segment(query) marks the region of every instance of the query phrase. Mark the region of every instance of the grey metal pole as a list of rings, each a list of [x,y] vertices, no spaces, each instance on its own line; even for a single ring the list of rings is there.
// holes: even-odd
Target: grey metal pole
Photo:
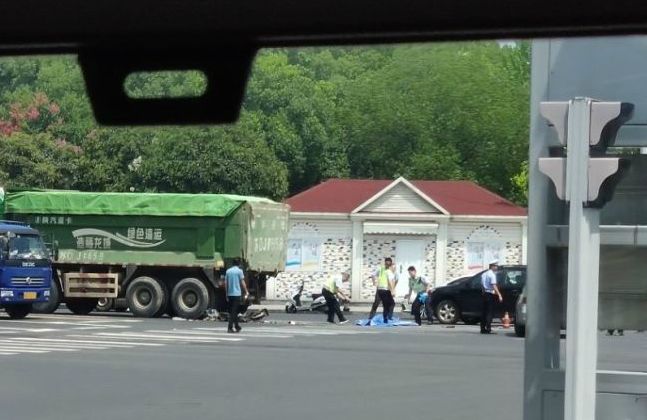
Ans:
[[[547,198],[550,192],[549,179],[540,172],[538,165],[539,158],[548,156],[548,140],[550,128],[540,114],[540,102],[547,99],[549,69],[550,41],[533,41],[532,57],[531,128],[529,155],[529,203],[528,226],[528,263],[527,302],[528,314],[525,345],[524,396],[524,420],[543,420],[544,371],[548,369],[558,369],[560,365],[560,311],[555,310],[561,306],[552,287],[551,274],[547,269],[546,229],[548,222]]]
[[[600,237],[599,232],[599,209],[586,208],[588,184],[591,100],[587,98],[576,98],[570,102],[568,118],[568,133],[566,199],[570,204],[569,227],[567,323],[564,420],[595,420],[597,353],[598,286]]]

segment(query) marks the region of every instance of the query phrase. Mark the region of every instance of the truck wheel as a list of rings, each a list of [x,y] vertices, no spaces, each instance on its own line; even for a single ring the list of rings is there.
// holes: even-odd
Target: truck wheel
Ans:
[[[95,309],[99,312],[106,312],[110,311],[113,307],[114,301],[112,298],[99,298]]]
[[[196,319],[203,315],[208,308],[209,300],[209,293],[207,287],[201,280],[194,278],[185,278],[176,284],[173,290],[171,299],[173,310],[177,316],[188,319]]]
[[[97,305],[98,299],[94,298],[71,298],[66,300],[66,305],[69,310],[74,314],[79,315],[87,315],[93,311]]]
[[[33,303],[33,312],[38,313],[48,314],[53,313],[57,310],[61,302],[61,298],[62,294],[57,280],[53,279],[50,290],[50,296],[48,302]]]
[[[4,307],[5,310],[11,319],[22,319],[26,317],[30,313],[32,309],[32,304],[18,304],[14,305],[8,305]]]
[[[126,292],[126,298],[131,312],[137,317],[152,317],[159,316],[160,312],[165,310],[165,304],[167,300],[165,289],[156,279],[146,276],[142,276],[133,280],[129,285]]]

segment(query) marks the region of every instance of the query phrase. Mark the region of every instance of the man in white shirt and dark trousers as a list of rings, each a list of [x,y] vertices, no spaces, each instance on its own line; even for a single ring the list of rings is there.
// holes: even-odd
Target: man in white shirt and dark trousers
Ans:
[[[345,272],[340,275],[333,276],[324,282],[322,289],[322,294],[326,301],[328,307],[327,320],[330,323],[334,323],[334,317],[336,313],[341,325],[348,322],[345,318],[339,304],[337,297],[344,301],[350,301],[342,291],[343,284],[349,280],[350,276],[349,272]]]
[[[492,261],[489,265],[489,269],[481,275],[482,295],[483,296],[482,311],[480,325],[480,330],[481,334],[491,334],[491,325],[495,306],[497,301],[502,302],[503,298],[497,285],[496,272],[498,268],[498,261]]]

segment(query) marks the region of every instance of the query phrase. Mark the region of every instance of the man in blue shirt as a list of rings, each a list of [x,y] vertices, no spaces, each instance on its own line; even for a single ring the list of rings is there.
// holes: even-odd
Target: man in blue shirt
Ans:
[[[491,334],[491,324],[494,311],[494,307],[498,297],[498,302],[502,302],[503,298],[497,285],[496,272],[498,268],[498,261],[492,261],[489,265],[489,269],[481,275],[481,281],[483,300],[480,326],[481,334]]]
[[[229,306],[228,333],[237,333],[241,331],[241,328],[238,322],[238,314],[242,296],[244,291],[244,299],[246,300],[249,295],[245,280],[245,276],[243,270],[240,268],[241,262],[239,258],[235,258],[232,267],[227,270],[225,274],[225,288],[227,299]]]

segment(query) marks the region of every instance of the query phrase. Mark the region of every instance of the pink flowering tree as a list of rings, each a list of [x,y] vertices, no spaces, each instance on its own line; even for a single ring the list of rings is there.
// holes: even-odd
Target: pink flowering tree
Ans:
[[[34,94],[24,101],[11,104],[7,109],[0,110],[0,180],[0,186],[7,188],[67,188],[73,185],[76,177],[75,169],[82,151],[80,147],[70,143],[60,135],[60,128],[63,124],[59,104],[50,100],[42,91]]]

